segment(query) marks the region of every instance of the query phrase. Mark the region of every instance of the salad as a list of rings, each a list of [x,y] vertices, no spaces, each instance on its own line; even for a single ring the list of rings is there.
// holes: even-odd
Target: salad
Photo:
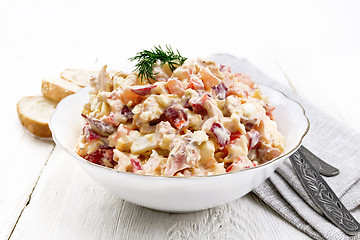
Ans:
[[[250,76],[242,73],[233,73],[229,67],[202,58],[186,59],[168,47],[165,52],[159,47],[152,51],[143,51],[131,60],[138,60],[137,69],[133,73],[118,72],[110,76],[105,65],[96,77],[91,78],[90,100],[84,107],[82,114],[85,122],[76,147],[77,154],[91,162],[121,171],[147,175],[170,176],[202,176],[218,174],[249,168],[262,164],[280,155],[284,151],[285,139],[278,130],[272,113],[274,109]],[[160,57],[163,53],[165,58]]]

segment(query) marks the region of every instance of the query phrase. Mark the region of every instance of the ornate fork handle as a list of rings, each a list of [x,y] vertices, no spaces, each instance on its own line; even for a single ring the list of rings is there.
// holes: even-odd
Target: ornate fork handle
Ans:
[[[354,217],[350,213],[341,202],[329,186],[307,159],[305,155],[300,152],[302,151],[296,151],[291,157],[290,155],[290,160],[302,184],[307,192],[314,202],[321,210],[326,217],[335,225],[348,235],[357,235],[360,231],[360,225]]]

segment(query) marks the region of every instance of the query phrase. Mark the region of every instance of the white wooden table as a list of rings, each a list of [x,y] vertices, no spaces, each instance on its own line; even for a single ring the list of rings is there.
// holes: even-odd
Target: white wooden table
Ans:
[[[169,214],[143,208],[117,198],[92,181],[72,160],[51,141],[43,141],[30,136],[22,127],[16,114],[16,102],[23,96],[40,94],[41,77],[56,74],[68,67],[96,68],[105,62],[118,68],[137,51],[159,43],[170,43],[175,47],[184,49],[185,55],[205,55],[223,51],[245,56],[267,74],[291,88],[333,116],[360,130],[356,123],[360,121],[360,111],[353,108],[359,103],[358,97],[360,53],[360,49],[355,40],[359,38],[358,31],[353,34],[354,38],[334,39],[328,38],[332,28],[323,28],[324,34],[317,34],[316,29],[327,24],[320,19],[313,27],[313,22],[319,16],[339,25],[334,25],[337,31],[347,35],[357,24],[348,26],[341,31],[349,19],[345,15],[337,16],[340,22],[330,20],[338,6],[334,3],[326,6],[327,12],[316,12],[324,7],[305,3],[296,7],[303,11],[311,5],[314,12],[310,11],[305,20],[305,31],[298,23],[296,16],[300,17],[300,13],[286,2],[280,2],[288,8],[286,13],[275,8],[270,11],[258,7],[262,4],[267,8],[267,1],[232,7],[226,7],[231,14],[222,13],[222,17],[227,24],[208,19],[210,24],[229,32],[240,25],[251,35],[248,39],[235,34],[236,40],[215,36],[204,44],[201,40],[175,39],[161,32],[152,39],[143,40],[137,37],[122,38],[121,33],[115,41],[96,34],[104,24],[116,20],[116,15],[123,21],[132,16],[130,12],[123,12],[121,16],[117,15],[120,8],[136,8],[136,2],[116,8],[107,7],[108,12],[104,15],[104,7],[89,1],[88,15],[98,13],[97,20],[89,19],[86,11],[79,13],[83,6],[81,1],[63,2],[51,5],[41,1],[34,3],[23,1],[5,1],[0,4],[0,29],[5,37],[1,38],[0,57],[2,92],[0,99],[3,107],[1,122],[2,129],[0,167],[0,239],[304,239],[309,238],[288,223],[251,193],[233,202],[217,208],[189,214]],[[273,30],[279,36],[266,43],[257,40],[272,31],[267,30],[259,35],[251,30],[263,24]],[[315,34],[318,40],[311,42],[301,39],[293,45],[291,34],[298,31]],[[136,34],[135,28],[146,18],[136,22],[118,26],[127,36]],[[189,35],[202,34],[214,28],[206,25],[204,30],[189,30]],[[242,25],[233,24],[235,20],[240,22],[248,19],[255,22]],[[352,5],[347,4],[343,9],[352,16]],[[117,28],[116,24],[104,25],[105,31]],[[208,6],[208,11],[213,14],[217,12],[217,6]],[[256,22],[253,13],[261,13],[264,17]],[[184,4],[178,6],[179,14],[187,9]],[[285,24],[282,29],[272,28],[273,24]],[[192,24],[194,20],[184,19],[183,25]],[[83,24],[81,16],[90,21],[91,25]],[[201,4],[193,2],[195,9],[201,8]],[[326,52],[327,47],[334,47],[334,52]],[[273,20],[272,14],[282,16]],[[191,10],[190,15],[199,13],[195,10]],[[144,3],[147,10],[153,6]],[[151,31],[145,29],[145,34],[150,35]],[[286,28],[295,23],[294,29]],[[163,19],[155,15],[155,21]],[[171,26],[165,21],[164,28]],[[243,10],[241,15],[237,15],[239,9]],[[287,21],[282,21],[282,17],[287,17]],[[103,16],[109,19],[101,21]],[[197,20],[208,15],[201,15]],[[222,41],[222,46],[216,44]]]

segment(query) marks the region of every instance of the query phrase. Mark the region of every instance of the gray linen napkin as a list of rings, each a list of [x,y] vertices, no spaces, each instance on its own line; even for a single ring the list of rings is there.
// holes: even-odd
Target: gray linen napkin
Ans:
[[[310,121],[310,129],[302,144],[323,160],[340,169],[340,175],[333,177],[324,177],[324,178],[340,199],[358,221],[360,221],[360,133],[354,130],[324,113],[297,95],[288,88],[270,78],[245,59],[241,59],[227,54],[217,54],[209,57],[217,62],[231,67],[233,71],[249,74],[256,83],[269,86],[278,89],[284,93],[289,97],[297,101],[303,106]],[[360,239],[360,236],[350,237],[345,234],[325,218],[319,214],[319,210],[314,204],[302,186],[288,158],[263,184],[256,188],[253,192],[267,204],[288,221],[297,228],[315,239]]]

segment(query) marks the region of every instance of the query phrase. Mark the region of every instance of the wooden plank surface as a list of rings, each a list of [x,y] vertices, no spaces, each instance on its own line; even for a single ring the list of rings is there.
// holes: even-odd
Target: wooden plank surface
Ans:
[[[194,213],[182,214],[172,214],[155,211],[132,204],[112,195],[92,181],[62,150],[56,147],[47,164],[32,195],[31,200],[23,212],[10,239],[142,239],[288,239],[292,237],[304,239],[308,238],[289,224],[256,198],[252,193],[233,202],[220,207]]]
[[[39,90],[41,74],[40,70],[33,67],[35,63],[45,63],[44,59],[28,57],[14,60],[14,66],[21,66],[32,75],[30,83],[25,83],[26,87],[14,95],[11,99],[12,105],[7,108],[9,129],[17,129],[12,134],[12,140],[16,144],[10,144],[3,138],[2,146],[7,145],[9,150],[1,160],[0,191],[0,226],[5,226],[0,229],[0,239],[134,239],[221,239],[225,238],[242,239],[287,239],[293,235],[303,239],[308,237],[284,220],[251,193],[234,202],[217,208],[190,214],[172,214],[159,212],[144,208],[124,201],[112,195],[95,183],[64,153],[51,142],[38,140],[27,134],[18,121],[14,105],[21,96],[36,94]],[[265,61],[256,64],[270,70],[271,75],[286,84],[275,62]],[[9,77],[14,69],[9,69],[7,73]],[[34,81],[39,84],[34,86]]]
[[[55,144],[32,139],[32,137],[27,134],[18,142],[22,145],[26,145],[28,147],[22,149],[15,157],[10,154],[4,154],[1,159],[0,164],[0,215],[1,213],[0,222],[0,239],[7,239],[13,230],[17,222],[20,215],[30,199],[32,192],[36,186],[39,177]],[[13,151],[17,151],[18,149],[8,148]],[[29,155],[36,156],[36,158],[32,157],[28,157]]]
[[[53,141],[44,141],[33,137],[26,132],[22,127],[18,119],[16,111],[16,103],[17,99],[14,97],[6,100],[12,103],[4,106],[7,117],[3,119],[1,125],[6,126],[2,131],[3,135],[0,139],[0,145],[2,148],[0,162],[0,239],[7,239],[14,227],[22,211],[28,202],[33,190],[44,167],[54,147]]]

